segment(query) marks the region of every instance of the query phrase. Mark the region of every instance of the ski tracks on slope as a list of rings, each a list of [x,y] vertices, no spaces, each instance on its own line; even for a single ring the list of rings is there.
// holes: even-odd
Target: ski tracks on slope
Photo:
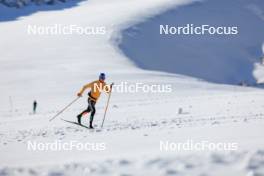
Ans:
[[[29,140],[43,139],[47,138],[56,140],[62,140],[70,136],[81,136],[85,138],[89,135],[94,135],[103,133],[120,132],[130,130],[141,130],[145,129],[154,130],[164,130],[182,128],[187,128],[205,126],[215,126],[224,125],[232,123],[248,123],[262,121],[264,120],[264,114],[260,113],[248,115],[218,116],[194,116],[187,114],[178,115],[178,117],[173,118],[156,120],[150,121],[150,119],[146,119],[142,118],[141,120],[131,120],[124,122],[112,121],[108,121],[102,129],[96,125],[94,130],[84,128],[84,127],[66,123],[62,125],[53,127],[45,126],[41,128],[33,128],[20,130],[0,131],[0,139],[1,145],[7,145],[10,143],[14,143],[19,142],[25,143]]]

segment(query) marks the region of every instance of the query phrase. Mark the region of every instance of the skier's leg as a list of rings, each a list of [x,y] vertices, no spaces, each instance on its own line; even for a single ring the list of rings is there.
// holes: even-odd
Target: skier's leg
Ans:
[[[90,112],[91,111],[89,103],[89,98],[88,100],[88,105],[87,109],[82,112],[78,115],[77,114],[78,123],[81,124],[81,117],[86,114]]]
[[[91,111],[90,107],[89,98],[88,100],[88,104],[87,109],[86,109],[77,116],[80,116],[81,117],[86,114],[90,112]]]
[[[93,127],[92,125],[95,113],[96,112],[95,105],[96,102],[92,100],[89,100],[89,106],[91,111],[90,122],[90,128],[94,128]]]
[[[87,109],[83,111],[80,115],[82,116],[90,112],[91,110],[90,111],[90,106],[88,105]]]

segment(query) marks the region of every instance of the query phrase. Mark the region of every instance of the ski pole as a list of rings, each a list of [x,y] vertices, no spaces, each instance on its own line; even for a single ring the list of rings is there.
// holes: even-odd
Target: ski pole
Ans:
[[[104,123],[107,111],[109,104],[110,99],[112,91],[112,87],[114,83],[111,84],[111,89],[108,97],[107,104],[105,109],[104,116],[101,126],[102,129]]]
[[[75,102],[81,97],[78,97],[76,98],[64,108],[60,111],[54,116],[48,121],[51,121],[53,120],[62,113]]]

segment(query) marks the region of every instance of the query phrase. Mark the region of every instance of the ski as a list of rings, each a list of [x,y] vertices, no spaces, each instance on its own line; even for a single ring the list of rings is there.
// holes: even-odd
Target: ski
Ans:
[[[90,130],[95,130],[91,128],[82,124],[77,123],[77,122],[66,120],[61,118],[61,121],[62,119],[65,123],[66,122],[80,126]]]

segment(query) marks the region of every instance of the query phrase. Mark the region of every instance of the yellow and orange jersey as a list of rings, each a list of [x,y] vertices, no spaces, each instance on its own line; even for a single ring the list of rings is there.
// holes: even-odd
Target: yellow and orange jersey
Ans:
[[[79,94],[81,94],[82,95],[85,90],[89,88],[91,89],[89,96],[95,101],[100,97],[102,91],[104,91],[108,93],[109,93],[111,89],[109,85],[108,85],[104,82],[99,80],[95,80],[97,81],[94,81],[83,86],[84,87],[80,90]]]

